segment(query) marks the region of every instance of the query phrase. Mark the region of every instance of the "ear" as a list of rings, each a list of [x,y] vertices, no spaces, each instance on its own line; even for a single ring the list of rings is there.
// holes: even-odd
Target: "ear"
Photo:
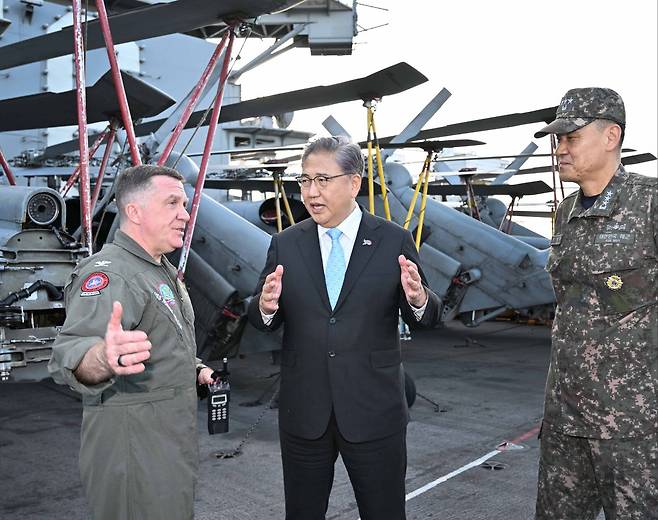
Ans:
[[[128,220],[134,224],[139,225],[141,224],[142,216],[142,209],[140,205],[136,203],[127,203],[124,209],[124,212]]]
[[[617,124],[612,124],[607,127],[605,135],[606,139],[606,151],[613,151],[617,149],[620,141],[622,132],[621,127]]]
[[[355,198],[358,194],[360,190],[362,181],[362,176],[360,175],[356,175],[356,174],[351,176],[352,190],[352,197]]]

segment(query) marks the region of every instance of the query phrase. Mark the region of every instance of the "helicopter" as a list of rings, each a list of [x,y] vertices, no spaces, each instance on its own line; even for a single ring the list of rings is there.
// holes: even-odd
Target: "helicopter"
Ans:
[[[10,71],[4,75],[3,95],[25,92],[20,74],[43,78],[50,84],[41,84],[41,92],[0,100],[0,119],[4,128],[0,148],[14,156],[8,163],[1,152],[4,180],[24,185],[0,186],[0,290],[0,380],[37,380],[47,376],[46,364],[50,356],[50,346],[65,315],[61,291],[74,265],[113,235],[117,225],[116,208],[111,202],[113,174],[100,179],[111,155],[115,173],[125,165],[128,154],[122,152],[116,141],[126,141],[136,128],[148,135],[149,149],[137,150],[137,156],[161,153],[159,138],[164,140],[194,91],[208,103],[219,97],[211,91],[221,78],[217,68],[208,74],[206,86],[190,90],[175,72],[154,81],[151,72],[162,69],[162,59],[178,55],[183,72],[204,72],[203,63],[209,56],[220,61],[219,47],[205,41],[206,36],[228,35],[229,27],[255,37],[278,30],[282,40],[308,46],[312,53],[349,55],[355,20],[354,11],[335,1],[330,7],[344,22],[328,21],[325,9],[316,16],[307,8],[295,15],[295,2],[205,2],[181,0],[172,3],[151,5],[138,2],[115,2],[118,12],[109,16],[115,41],[130,46],[119,53],[125,57],[136,49],[143,62],[161,60],[151,69],[119,70],[121,86],[133,118],[124,119],[119,95],[113,96],[112,82],[118,92],[117,78],[109,73],[102,49],[90,50],[100,43],[100,23],[93,14],[87,27],[89,77],[99,77],[86,92],[90,107],[83,113],[90,122],[110,121],[105,130],[88,138],[99,145],[90,154],[90,173],[97,173],[93,239],[85,239],[84,218],[80,217],[83,195],[72,186],[66,198],[59,190],[62,180],[73,180],[79,170],[71,172],[75,160],[55,149],[77,121],[75,103],[79,89],[51,91],[59,79],[42,69],[61,65],[58,58],[74,50],[71,29],[58,30],[71,20],[71,6],[13,1],[4,7],[11,25],[5,26],[3,41],[10,42],[0,47],[0,68]],[[196,243],[217,246],[230,259],[217,270],[205,262],[201,245],[189,251],[186,280],[196,301],[198,351],[208,359],[207,345],[225,352],[241,319],[235,308],[237,295],[242,299],[251,293],[265,258],[268,236],[231,212],[224,213],[213,201],[204,202],[199,213]],[[331,94],[344,96],[342,84],[331,92],[318,88],[226,105],[220,142],[244,145],[254,146],[259,138],[281,143],[306,141],[311,134],[289,130],[289,112],[320,101],[312,96]],[[403,76],[397,84],[400,68],[377,75],[347,89],[351,93],[365,85],[383,95],[427,79],[401,64]],[[210,297],[216,305],[207,308],[203,290],[210,276],[218,284]],[[229,101],[239,101],[239,84],[226,82]],[[260,16],[259,23],[235,26],[233,19]],[[148,126],[150,116],[160,116],[171,105],[170,117]],[[241,124],[242,118],[264,117],[265,124]],[[193,126],[190,135],[199,128],[192,112],[184,124]],[[53,30],[34,38],[22,39],[40,31],[44,25]],[[107,144],[101,160],[94,156],[104,139]],[[249,237],[248,241],[228,240],[233,246],[226,248],[225,237]],[[280,128],[267,125],[267,116],[283,122]],[[269,20],[265,12],[287,9],[284,19],[275,12]],[[166,33],[185,30],[197,37]],[[164,138],[156,130],[170,124]],[[36,149],[25,149],[25,142],[36,143]],[[210,222],[209,237],[205,237],[206,222]],[[145,43],[133,44],[134,38],[143,38]],[[214,314],[210,319],[205,311],[211,308]],[[176,107],[172,98],[183,99]],[[218,230],[217,221],[228,226]],[[192,162],[189,166],[198,173],[198,167]],[[331,25],[339,28],[333,35]],[[172,157],[183,157],[176,151]]]
[[[406,90],[428,79],[404,62],[359,79],[242,101],[235,99],[208,117],[209,109],[194,109],[222,98],[211,91],[223,78],[229,93],[239,94],[239,86],[228,81],[254,66],[253,62],[226,74],[197,66],[206,82],[186,91],[176,82],[155,81],[142,69],[105,72],[98,62],[106,63],[101,50],[90,50],[100,40],[98,21],[88,23],[90,71],[90,77],[99,76],[86,91],[89,106],[84,115],[89,124],[100,122],[105,129],[87,136],[89,171],[96,179],[92,203],[87,209],[92,225],[85,227],[84,185],[80,167],[70,172],[77,159],[64,154],[84,145],[84,139],[61,140],[81,116],[75,109],[79,88],[56,92],[43,87],[41,92],[0,100],[1,127],[8,139],[0,139],[3,150],[22,150],[13,156],[11,178],[29,186],[0,186],[0,193],[7,212],[0,214],[2,233],[0,271],[2,292],[2,336],[0,346],[0,377],[4,380],[43,379],[50,346],[65,315],[61,291],[72,268],[82,258],[111,238],[118,225],[116,206],[112,202],[112,182],[129,157],[175,165],[188,179],[189,199],[200,201],[194,232],[188,232],[190,247],[185,250],[185,279],[195,308],[198,354],[207,361],[235,352],[239,343],[241,353],[279,348],[276,337],[265,337],[245,325],[244,310],[264,263],[270,236],[204,195],[198,188],[199,166],[173,147],[166,150],[177,130],[188,142],[178,150],[197,150],[198,130],[206,125],[212,132],[220,123],[225,132],[219,143],[231,143],[247,150],[266,141],[266,137],[281,137],[278,143],[305,142],[311,134],[288,130],[290,112],[316,106],[372,97],[380,98]],[[16,66],[34,68],[33,60],[56,60],[72,46],[62,35],[68,30],[54,32],[0,47],[0,68],[12,70]],[[258,24],[247,29],[253,33],[289,30],[280,40],[303,37],[313,52],[348,54],[340,39],[324,43],[310,32],[308,8],[304,11],[300,25],[291,24],[292,9],[288,9],[285,22],[260,17]],[[176,2],[132,9],[109,17],[120,41],[130,46],[136,30],[141,38],[155,35],[151,26],[135,29],[131,16],[148,16],[157,21]],[[172,35],[179,53],[188,57],[201,46],[216,64],[223,55],[225,66],[231,53],[194,38]],[[25,151],[15,137],[34,132],[33,128],[46,128],[38,149]],[[281,128],[241,124],[251,118],[274,117]],[[31,24],[52,17],[43,6],[31,6]],[[342,6],[336,12],[354,24],[353,12],[338,2],[331,3]],[[274,2],[253,8],[249,16],[285,4]],[[121,86],[132,117],[126,118],[117,83]],[[9,13],[23,14],[24,4],[11,4]],[[208,19],[195,15],[185,30]],[[227,40],[229,23],[215,33]],[[145,138],[136,148],[129,136]],[[180,5],[190,9],[195,2],[180,0]],[[222,6],[233,18],[233,4]],[[245,147],[244,134],[254,136]],[[147,39],[149,48],[159,46],[151,39]],[[80,191],[73,184],[80,175]]]

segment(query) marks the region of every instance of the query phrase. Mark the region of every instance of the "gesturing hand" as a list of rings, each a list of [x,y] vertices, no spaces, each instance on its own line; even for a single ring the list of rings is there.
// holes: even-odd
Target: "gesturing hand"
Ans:
[[[417,266],[403,255],[400,255],[398,258],[401,269],[401,283],[407,300],[409,304],[417,308],[423,307],[427,300],[427,294],[422,284],[422,281]]]
[[[129,331],[124,331],[121,324],[122,308],[121,304],[115,300],[107,327],[105,337],[104,353],[108,367],[115,375],[128,375],[140,373],[145,370],[144,362],[150,358],[151,344],[146,334],[142,331],[137,330]]]
[[[277,265],[276,269],[266,277],[262,290],[259,302],[259,306],[262,313],[267,314],[274,314],[278,309],[278,303],[282,288],[282,277],[284,270],[283,265]]]

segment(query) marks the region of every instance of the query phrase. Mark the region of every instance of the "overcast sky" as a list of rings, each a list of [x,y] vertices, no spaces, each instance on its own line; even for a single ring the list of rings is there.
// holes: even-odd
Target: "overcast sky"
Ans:
[[[625,145],[643,152],[657,153],[657,2],[650,0],[613,1],[609,0],[555,0],[542,2],[522,0],[461,0],[457,3],[426,0],[365,0],[372,5],[387,8],[386,12],[364,6],[359,7],[359,24],[366,28],[385,23],[386,27],[363,32],[356,37],[353,55],[341,57],[311,57],[308,49],[296,49],[242,76],[244,99],[360,77],[404,60],[430,78],[428,82],[411,90],[384,99],[376,112],[378,135],[396,134],[444,86],[453,95],[424,128],[513,112],[520,112],[557,105],[565,91],[572,87],[603,86],[615,89],[625,99],[628,123]],[[358,101],[324,108],[298,112],[291,126],[296,129],[323,132],[321,121],[331,113],[358,139],[365,138],[365,114]],[[479,154],[507,154],[520,152],[541,125],[530,125],[520,128],[468,135],[486,141],[489,145],[476,149]],[[246,43],[242,56],[247,58],[261,51],[265,45],[255,39]],[[656,175],[656,166],[655,162],[632,168],[642,173]],[[548,152],[547,138],[536,141],[540,152]]]

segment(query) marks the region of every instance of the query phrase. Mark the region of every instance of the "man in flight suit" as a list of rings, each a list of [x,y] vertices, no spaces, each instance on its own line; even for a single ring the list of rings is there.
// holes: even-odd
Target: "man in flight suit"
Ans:
[[[602,507],[607,520],[657,520],[658,516],[658,179],[626,172],[619,159],[625,126],[625,110],[621,96],[608,88],[580,88],[567,91],[557,111],[557,119],[534,136],[556,134],[560,180],[578,184],[580,189],[565,198],[558,208],[547,268],[552,278],[558,304],[552,332],[552,352],[547,382],[540,459],[536,520],[595,520]]]
[[[176,270],[164,255],[182,246],[183,234],[189,218],[181,176],[173,169],[146,165],[126,169],[116,182],[116,198],[120,216],[120,227],[113,242],[77,265],[66,288],[67,318],[53,347],[49,368],[55,382],[68,385],[83,395],[83,410],[80,457],[81,476],[94,520],[189,519],[193,517],[193,501],[198,462],[196,427],[196,384],[211,383],[212,369],[203,366],[195,356],[194,321],[192,306],[184,286],[176,277]]]

